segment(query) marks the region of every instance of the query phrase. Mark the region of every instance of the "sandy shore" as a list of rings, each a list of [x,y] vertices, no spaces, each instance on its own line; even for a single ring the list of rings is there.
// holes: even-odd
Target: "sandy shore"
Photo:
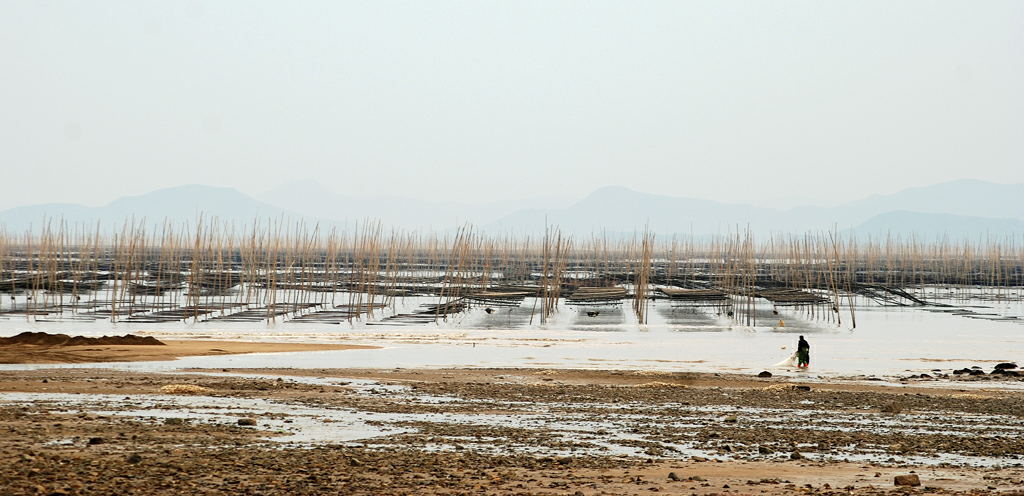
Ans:
[[[894,486],[896,475],[919,475],[922,484],[914,494],[1013,494],[1024,485],[1024,392],[961,390],[957,382],[925,388],[837,380],[825,383],[733,375],[596,370],[521,369],[243,369],[154,373],[88,369],[0,371],[0,459],[10,468],[0,482],[4,494],[157,494],[204,493],[265,494],[496,494],[608,495],[657,493],[710,495],[783,494],[848,495],[905,494],[909,489]],[[183,384],[197,389],[197,395],[169,395],[166,387]]]
[[[100,345],[66,346],[9,345],[0,346],[0,364],[45,364],[165,361],[187,356],[199,356],[256,353],[297,352],[378,348],[374,346],[326,344],[251,342],[200,340],[166,340],[164,346],[142,345]]]

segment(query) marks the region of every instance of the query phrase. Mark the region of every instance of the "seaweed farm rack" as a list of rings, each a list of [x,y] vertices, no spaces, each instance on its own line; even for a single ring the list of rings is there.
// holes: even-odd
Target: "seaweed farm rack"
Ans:
[[[103,320],[146,323],[182,321],[347,323],[380,315],[386,321],[437,322],[472,308],[515,308],[529,306],[541,319],[564,306],[595,307],[629,304],[643,323],[648,302],[662,299],[676,305],[720,307],[741,323],[758,306],[812,308],[819,318],[856,325],[856,300],[882,305],[929,306],[921,289],[938,287],[966,298],[1021,298],[1024,284],[1024,243],[1016,239],[923,243],[912,238],[844,239],[833,233],[778,236],[758,241],[748,232],[708,239],[659,238],[644,232],[630,238],[590,236],[579,240],[550,227],[542,236],[492,236],[465,227],[449,233],[389,232],[373,221],[353,230],[323,232],[315,226],[274,224],[244,229],[203,222],[178,229],[167,226],[155,233],[138,222],[113,233],[49,226],[38,233],[11,235],[0,230],[0,318],[36,320]],[[424,303],[415,311],[395,315],[396,302],[418,297]]]

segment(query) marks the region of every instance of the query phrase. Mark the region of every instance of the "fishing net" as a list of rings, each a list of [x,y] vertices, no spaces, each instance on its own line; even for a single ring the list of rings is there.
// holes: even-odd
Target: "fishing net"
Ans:
[[[798,363],[797,353],[795,351],[787,358],[775,364],[774,367],[796,367]]]

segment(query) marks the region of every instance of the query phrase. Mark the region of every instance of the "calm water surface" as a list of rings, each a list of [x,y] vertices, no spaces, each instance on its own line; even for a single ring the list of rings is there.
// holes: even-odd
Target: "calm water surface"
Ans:
[[[844,308],[838,321],[795,308],[776,308],[763,300],[754,313],[756,322],[731,318],[715,307],[680,306],[664,299],[650,303],[648,323],[639,324],[628,301],[619,306],[585,307],[563,306],[543,324],[530,298],[515,308],[496,307],[490,315],[480,306],[437,322],[401,325],[383,319],[391,314],[413,312],[436,298],[407,298],[371,317],[350,324],[230,322],[111,323],[105,320],[69,320],[65,317],[48,317],[46,321],[31,321],[22,316],[0,319],[0,337],[30,330],[93,336],[132,333],[168,339],[215,339],[370,344],[383,349],[197,357],[168,362],[123,364],[118,366],[137,369],[171,369],[189,367],[518,367],[624,368],[636,369],[753,372],[767,369],[783,373],[830,376],[855,374],[892,375],[977,365],[987,368],[1000,361],[1024,361],[1024,305],[1017,296],[1006,299],[952,299],[938,292],[931,300],[951,307],[890,307],[858,299],[855,329],[848,309]],[[772,367],[792,354],[798,335],[804,335],[812,345],[812,370],[800,372]],[[27,367],[4,365],[7,369]]]

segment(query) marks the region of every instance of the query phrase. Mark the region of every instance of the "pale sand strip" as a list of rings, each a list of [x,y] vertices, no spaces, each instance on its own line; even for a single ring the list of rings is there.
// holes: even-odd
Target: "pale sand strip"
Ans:
[[[375,346],[309,343],[290,343],[190,340],[167,340],[164,346],[152,345],[109,345],[53,346],[16,345],[0,346],[0,364],[42,364],[165,361],[187,356],[200,356],[260,353],[323,351],[334,350],[369,349],[380,348]]]

